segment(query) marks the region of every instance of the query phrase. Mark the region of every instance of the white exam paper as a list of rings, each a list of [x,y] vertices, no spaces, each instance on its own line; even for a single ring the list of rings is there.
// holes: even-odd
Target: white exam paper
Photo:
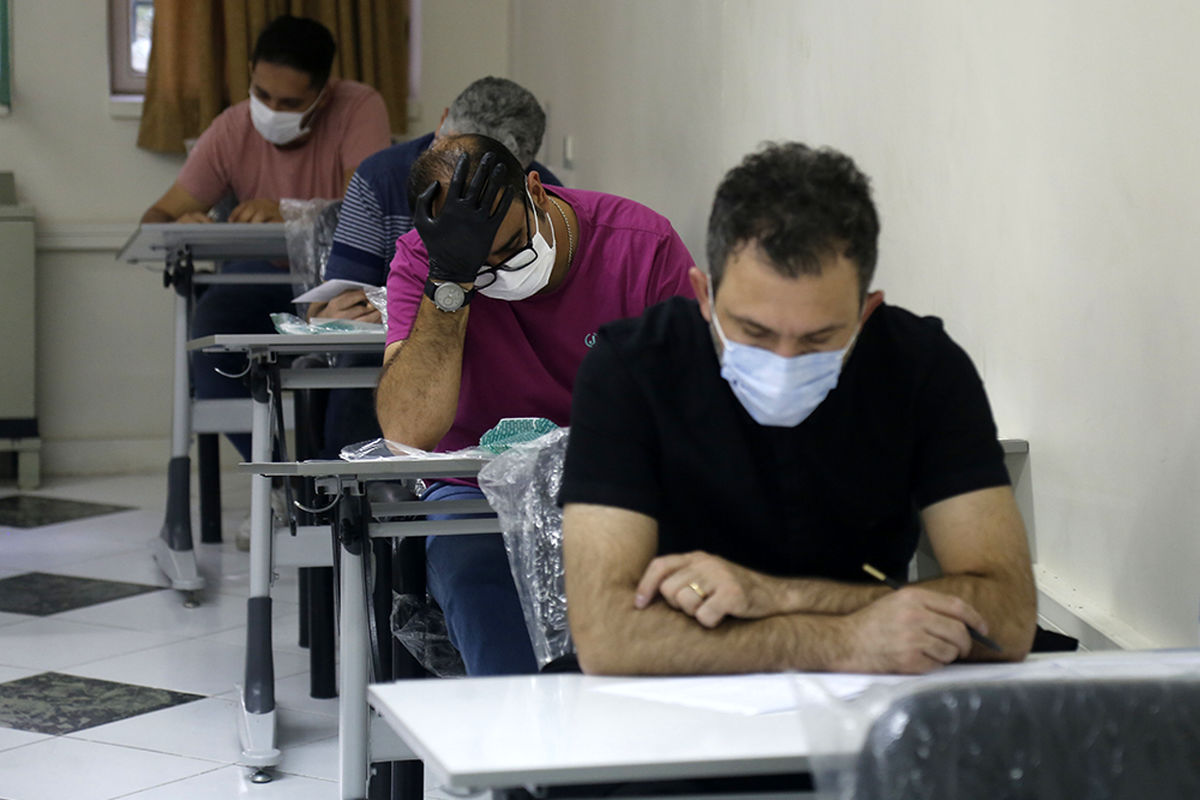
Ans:
[[[331,279],[292,299],[293,303],[327,302],[331,299],[351,289],[361,289],[372,287],[372,284],[344,279]]]
[[[639,679],[595,687],[596,691],[654,701],[731,713],[754,715],[791,711],[800,707],[794,682],[800,680],[815,682],[832,696],[844,700],[860,695],[872,686],[910,680],[909,676],[855,674],[851,673],[808,673],[802,674],[767,673],[743,675]]]

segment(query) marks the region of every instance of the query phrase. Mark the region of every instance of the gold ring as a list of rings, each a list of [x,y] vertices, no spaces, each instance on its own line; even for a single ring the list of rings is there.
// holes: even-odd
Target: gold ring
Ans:
[[[699,597],[703,602],[707,597],[707,593],[695,582],[691,582],[688,584],[688,588],[692,589]]]

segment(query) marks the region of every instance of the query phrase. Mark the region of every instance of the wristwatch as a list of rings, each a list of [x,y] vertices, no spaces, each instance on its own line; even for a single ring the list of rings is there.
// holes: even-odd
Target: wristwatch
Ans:
[[[470,290],[464,290],[458,283],[450,282],[439,282],[432,279],[427,279],[424,291],[425,295],[430,298],[438,309],[444,312],[454,312],[469,304],[476,290],[473,286]]]

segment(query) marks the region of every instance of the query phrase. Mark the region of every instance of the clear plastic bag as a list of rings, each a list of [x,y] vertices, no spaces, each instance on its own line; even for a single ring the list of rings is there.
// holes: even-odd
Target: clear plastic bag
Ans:
[[[391,619],[391,629],[394,636],[423,668],[440,677],[463,677],[466,672],[461,656],[450,640],[443,613],[428,597],[411,594],[393,593],[393,609]]]
[[[381,324],[363,322],[355,320],[317,317],[307,321],[293,314],[281,312],[277,312],[269,315],[278,333],[291,335],[304,334],[337,333],[382,333],[385,329]]]
[[[485,466],[478,475],[479,486],[498,516],[512,572],[536,658],[540,667],[573,650],[568,627],[562,549],[562,512],[557,503],[569,430],[558,428],[532,441],[510,444],[508,449]]]
[[[347,461],[373,461],[403,459],[419,459],[433,461],[467,458],[491,459],[495,456],[492,451],[478,447],[467,448],[448,452],[435,452],[423,450],[383,438],[347,445],[338,453],[341,459]]]
[[[302,200],[286,198],[280,201],[280,212],[284,222],[284,229],[290,270],[297,293],[309,290],[320,283],[333,241],[341,206],[341,200],[319,199]]]

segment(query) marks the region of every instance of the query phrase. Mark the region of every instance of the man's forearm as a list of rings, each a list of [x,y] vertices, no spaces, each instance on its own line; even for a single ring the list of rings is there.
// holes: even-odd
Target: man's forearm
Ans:
[[[152,206],[146,211],[141,219],[141,223],[169,223],[175,220],[174,216],[156,206]]]
[[[958,597],[966,601],[980,613],[988,623],[988,636],[1001,646],[1002,652],[998,653],[975,642],[969,656],[971,660],[1021,660],[1028,654],[1036,628],[1036,591],[1032,576],[1013,569],[1010,573],[983,576],[969,575],[951,575],[920,582],[920,587]]]
[[[845,636],[840,633],[846,618],[832,615],[787,614],[752,620],[728,619],[715,629],[704,628],[692,618],[660,602],[641,610],[633,610],[631,591],[628,607],[611,607],[585,620],[571,610],[571,628],[582,670],[592,674],[715,674],[794,670],[837,670],[846,657]]]
[[[434,448],[451,426],[457,409],[468,308],[451,313],[442,312],[423,296],[410,334],[393,358],[385,365],[377,391],[376,410],[382,431],[387,439],[427,450]]]

